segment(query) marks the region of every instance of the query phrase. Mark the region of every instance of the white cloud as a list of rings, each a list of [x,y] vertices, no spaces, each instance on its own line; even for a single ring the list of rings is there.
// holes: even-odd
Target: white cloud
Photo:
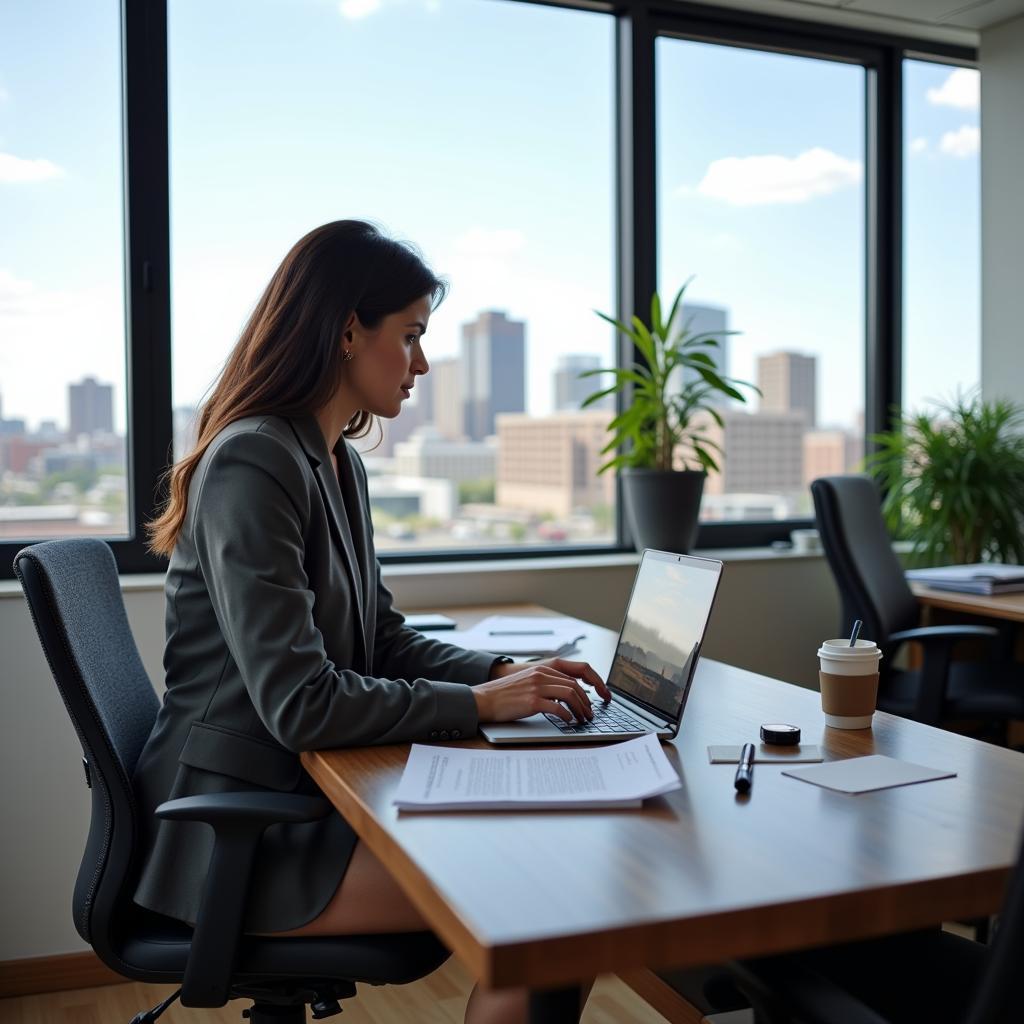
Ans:
[[[911,142],[910,151],[913,154],[918,154],[927,150],[928,146],[928,140],[924,137],[917,137]]]
[[[733,205],[743,206],[782,203],[800,203],[816,197],[829,194],[860,181],[863,173],[860,161],[847,159],[821,147],[815,147],[792,158],[776,155],[725,158],[713,161],[696,189],[701,195],[722,200]]]
[[[940,143],[940,150],[945,154],[960,158],[964,158],[976,154],[980,149],[980,130],[977,126],[963,125],[956,131],[950,131],[943,134]]]
[[[0,152],[0,184],[34,182],[53,179],[64,176],[64,171],[58,166],[49,160],[41,158],[33,159],[25,159],[9,154]]]
[[[345,18],[351,20],[358,20],[377,12],[381,6],[381,0],[339,0],[339,12]]]
[[[980,75],[977,70],[962,68],[954,69],[940,87],[928,89],[926,93],[928,102],[934,105],[975,110],[980,106]]]
[[[18,278],[11,272],[0,268],[0,315],[17,315],[32,311],[34,285],[29,281]]]
[[[463,255],[486,257],[504,257],[525,249],[526,241],[524,234],[519,229],[489,229],[474,226],[455,239],[455,250]]]

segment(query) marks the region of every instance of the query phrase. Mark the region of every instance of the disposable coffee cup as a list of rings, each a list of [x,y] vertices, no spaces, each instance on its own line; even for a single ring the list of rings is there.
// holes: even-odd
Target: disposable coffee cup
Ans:
[[[822,706],[827,726],[842,729],[861,729],[870,728],[876,705],[881,651],[873,641],[860,639],[851,648],[848,638],[825,641],[819,649],[819,675]]]

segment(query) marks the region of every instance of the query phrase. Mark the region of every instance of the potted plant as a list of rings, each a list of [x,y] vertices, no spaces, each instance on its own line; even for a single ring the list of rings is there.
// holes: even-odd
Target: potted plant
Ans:
[[[939,413],[919,413],[903,419],[897,429],[870,437],[878,448],[865,459],[865,466],[884,488],[883,512],[893,536],[913,543],[909,561],[913,565],[971,564],[986,561],[1024,564],[1024,406],[1003,400],[983,401],[979,395],[960,396],[941,406]]]
[[[596,314],[627,336],[642,359],[628,366],[588,370],[580,376],[612,375],[613,383],[585,399],[584,408],[620,391],[626,396],[622,411],[608,424],[612,436],[601,454],[614,453],[598,472],[620,469],[625,515],[637,548],[652,547],[686,554],[695,540],[706,473],[719,470],[715,455],[721,448],[706,432],[713,423],[725,426],[715,404],[728,397],[742,403],[746,399],[737,387],[754,387],[721,374],[711,353],[719,347],[721,336],[738,332],[691,332],[689,322],[677,323],[689,279],[677,292],[666,320],[657,291],[652,298],[649,325],[635,314],[629,326],[595,309]]]

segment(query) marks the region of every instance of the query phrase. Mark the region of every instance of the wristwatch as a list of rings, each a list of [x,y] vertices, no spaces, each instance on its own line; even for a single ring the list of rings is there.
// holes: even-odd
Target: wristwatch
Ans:
[[[513,663],[514,659],[508,656],[497,656],[492,663],[489,675],[493,673],[494,668],[498,665],[509,664]]]

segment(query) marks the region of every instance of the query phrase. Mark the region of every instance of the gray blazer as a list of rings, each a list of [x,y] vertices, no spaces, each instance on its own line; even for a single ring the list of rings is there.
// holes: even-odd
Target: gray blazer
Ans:
[[[212,831],[201,823],[157,822],[152,811],[163,800],[191,794],[252,790],[315,793],[319,790],[301,766],[298,752],[331,747],[435,740],[474,735],[478,722],[474,698],[467,686],[485,681],[495,657],[450,646],[407,628],[381,578],[374,550],[364,467],[343,438],[335,448],[340,470],[336,477],[325,440],[314,418],[248,417],[229,426],[210,444],[191,481],[186,516],[166,578],[166,693],[154,729],[140,757],[135,775],[146,854],[135,898],[143,907],[193,923],[212,851]],[[264,835],[249,899],[245,929],[264,932],[295,928],[316,917],[336,890],[355,845],[355,834],[339,815],[315,823],[270,827]]]

